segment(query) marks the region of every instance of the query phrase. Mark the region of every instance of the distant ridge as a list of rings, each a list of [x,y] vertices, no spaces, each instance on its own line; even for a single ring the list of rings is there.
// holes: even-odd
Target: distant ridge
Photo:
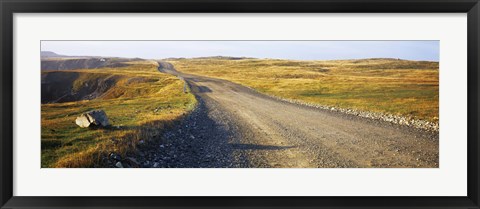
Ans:
[[[248,57],[242,57],[224,56],[207,56],[203,57],[193,57],[189,58],[181,57],[173,57],[163,59],[165,60],[175,60],[192,59],[212,59],[229,60],[235,60],[252,59],[256,59],[258,58]]]
[[[205,57],[196,57],[191,59],[217,59],[232,60],[236,60],[249,59],[253,59],[255,58],[247,57],[241,57],[225,56],[209,56]]]
[[[67,57],[69,56],[63,55],[61,55],[51,51],[41,51],[41,57],[44,58],[62,57]]]

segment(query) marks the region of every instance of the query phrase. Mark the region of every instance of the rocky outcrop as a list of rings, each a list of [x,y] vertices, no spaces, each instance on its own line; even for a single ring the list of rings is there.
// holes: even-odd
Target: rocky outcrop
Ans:
[[[61,70],[84,69],[93,69],[109,67],[109,68],[122,67],[129,65],[125,62],[139,60],[137,59],[111,58],[54,58],[50,59],[46,58],[41,60],[41,70]]]
[[[94,76],[94,74],[90,75],[88,73],[68,72],[57,72],[46,72],[42,73],[41,82],[41,100],[42,104],[48,103],[71,102],[73,101],[88,100],[99,98],[116,85],[121,76],[111,75]]]
[[[87,112],[76,118],[75,123],[79,126],[83,128],[92,127],[106,127],[110,125],[108,118],[106,114],[103,110],[94,110]]]

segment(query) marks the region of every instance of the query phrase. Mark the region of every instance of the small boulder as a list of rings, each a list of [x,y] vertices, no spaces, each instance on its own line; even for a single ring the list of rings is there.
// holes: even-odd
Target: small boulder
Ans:
[[[76,118],[76,121],[75,121],[77,125],[84,128],[89,127],[105,127],[110,125],[106,113],[102,110],[94,110],[87,112]]]
[[[110,158],[117,161],[121,161],[122,159],[120,155],[113,153],[111,153],[110,156]]]

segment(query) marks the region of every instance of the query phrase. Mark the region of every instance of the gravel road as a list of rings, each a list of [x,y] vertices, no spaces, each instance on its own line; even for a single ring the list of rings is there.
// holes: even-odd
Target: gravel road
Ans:
[[[175,128],[165,133],[161,140],[143,147],[138,151],[141,156],[137,158],[142,167],[203,167],[256,167],[332,168],[399,167],[439,167],[439,138],[438,133],[366,118],[285,102],[260,94],[249,88],[224,80],[186,74],[176,71],[170,63],[160,62],[160,71],[181,77],[187,82],[199,101],[199,105],[194,112]]]

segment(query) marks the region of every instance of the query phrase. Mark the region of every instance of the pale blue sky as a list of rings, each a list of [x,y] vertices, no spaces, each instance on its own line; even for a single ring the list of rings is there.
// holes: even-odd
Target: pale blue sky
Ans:
[[[412,60],[420,60],[439,61],[439,41],[41,41],[41,51],[52,51],[59,54],[74,56],[100,56],[156,59],[174,57],[182,57],[225,56],[265,58],[273,58],[307,60],[357,59],[366,58],[396,58]]]

